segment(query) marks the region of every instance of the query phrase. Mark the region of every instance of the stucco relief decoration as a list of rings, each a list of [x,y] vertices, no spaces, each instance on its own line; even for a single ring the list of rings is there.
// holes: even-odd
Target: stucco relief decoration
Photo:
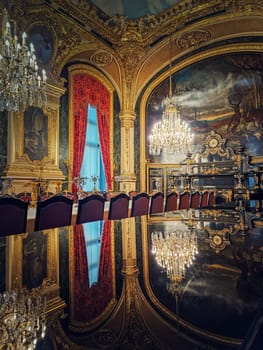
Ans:
[[[126,73],[126,86],[127,90],[131,89],[131,86],[133,82],[133,79],[136,67],[138,67],[138,63],[143,56],[145,52],[143,48],[140,45],[130,44],[129,45],[125,44],[119,49],[119,53],[121,57],[125,67]]]
[[[189,32],[183,34],[182,36],[177,39],[176,44],[178,47],[182,49],[186,49],[191,47],[195,47],[200,45],[205,42],[209,41],[211,38],[211,34],[209,31],[203,30],[197,30]]]
[[[126,31],[128,25],[127,16],[119,15],[115,15],[106,20],[104,24],[114,33],[119,35],[124,32]]]
[[[105,66],[109,64],[111,64],[113,59],[111,54],[103,50],[97,50],[90,58],[90,62],[98,66]]]
[[[80,32],[75,29],[77,28],[68,28],[62,27],[61,30],[62,34],[60,37],[58,51],[53,69],[53,70],[55,74],[59,74],[61,69],[70,57],[75,53],[77,53],[83,46],[83,48],[87,46],[87,40]],[[88,45],[92,45],[94,40],[90,40]]]

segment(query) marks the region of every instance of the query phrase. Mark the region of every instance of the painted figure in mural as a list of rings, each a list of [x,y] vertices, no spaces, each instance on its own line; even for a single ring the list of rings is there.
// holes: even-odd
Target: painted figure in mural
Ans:
[[[47,64],[50,60],[52,55],[53,40],[52,35],[48,29],[46,27],[42,26],[37,26],[33,28],[29,34],[29,43],[33,43],[37,59],[41,61],[43,64]]]
[[[31,160],[41,160],[45,155],[46,157],[48,153],[47,140],[48,131],[47,124],[47,116],[45,116],[40,108],[32,107],[25,112],[24,117],[24,153],[26,153]]]
[[[42,284],[43,280],[46,276],[46,238],[42,232],[33,232],[37,235],[34,239],[31,234],[25,239],[23,247],[23,283],[29,288],[36,288]]]
[[[232,133],[236,131],[237,128],[240,123],[241,119],[240,105],[241,101],[241,95],[239,94],[233,94],[228,97],[228,99],[229,103],[233,109],[234,111],[234,113],[231,118],[229,122],[227,127],[227,131],[228,133]]]

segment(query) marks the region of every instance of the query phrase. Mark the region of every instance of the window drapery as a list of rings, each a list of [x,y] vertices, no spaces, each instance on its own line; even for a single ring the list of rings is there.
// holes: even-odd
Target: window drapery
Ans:
[[[107,190],[112,190],[111,166],[110,147],[110,94],[106,87],[99,81],[93,77],[82,73],[80,74],[76,74],[73,78],[73,103],[74,125],[74,131],[73,164],[73,178],[79,176],[84,153],[85,143],[85,139],[87,124],[87,109],[88,103],[97,109],[98,123],[102,156],[107,186]],[[76,192],[77,189],[73,187],[73,192]]]
[[[103,226],[98,283],[90,287],[88,277],[88,262],[86,252],[85,238],[82,225],[77,225],[74,229],[74,246],[73,250],[74,258],[73,277],[72,281],[73,285],[73,296],[72,311],[73,319],[77,322],[86,322],[96,317],[108,304],[113,296],[112,266],[111,239],[111,222],[106,221]],[[112,190],[111,164],[110,149],[110,93],[102,83],[93,77],[83,73],[73,76],[73,103],[74,125],[73,169],[72,174],[73,179],[79,176],[84,155],[87,124],[87,108],[89,104],[97,109],[98,125],[102,157],[106,180],[107,190]],[[78,190],[75,184],[72,190],[75,194]]]
[[[71,323],[88,322],[98,317],[111,301],[113,297],[113,273],[111,243],[111,221],[105,221],[103,227],[100,257],[98,282],[90,286],[88,279],[88,263],[87,265],[88,258],[86,254],[85,235],[84,237],[83,225],[77,225],[74,231],[74,270],[72,276],[72,287],[73,296],[71,306]]]

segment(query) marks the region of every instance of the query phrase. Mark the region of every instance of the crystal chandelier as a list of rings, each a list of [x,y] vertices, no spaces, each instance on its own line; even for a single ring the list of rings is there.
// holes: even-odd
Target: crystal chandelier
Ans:
[[[44,68],[40,76],[33,43],[28,48],[26,41],[27,36],[24,31],[22,35],[22,41],[20,44],[16,31],[16,24],[14,21],[13,30],[11,30],[11,25],[8,18],[8,14],[6,9],[2,9],[1,35],[0,48],[0,111],[18,111],[21,107],[23,111],[29,106],[35,105],[39,107],[46,105],[47,102],[46,83],[47,78]]]
[[[198,252],[197,245],[197,238],[195,232],[186,228],[185,230],[179,229],[171,232],[153,231],[151,234],[152,252],[155,256],[157,262],[165,271],[170,282],[177,284],[181,282],[185,275],[185,268],[191,266]]]
[[[39,295],[37,298],[33,298],[23,292],[18,293],[16,290],[0,294],[0,349],[11,350],[34,350],[39,339],[43,339],[45,337],[46,325],[46,298],[42,299]]]
[[[172,85],[171,62],[171,53],[170,56],[170,62],[169,85],[169,95],[165,97],[162,103],[162,107],[165,107],[162,115],[162,119],[154,124],[151,134],[149,136],[149,154],[155,156],[160,155],[161,152],[165,153],[176,154],[185,154],[192,149],[193,137],[189,126],[186,122],[181,120],[180,112],[180,108],[176,103],[177,97],[172,95]],[[170,39],[170,51],[171,49],[171,37]]]

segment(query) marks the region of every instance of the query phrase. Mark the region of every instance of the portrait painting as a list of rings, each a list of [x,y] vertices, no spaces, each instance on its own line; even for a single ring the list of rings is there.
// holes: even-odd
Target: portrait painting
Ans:
[[[41,160],[48,155],[48,118],[43,112],[41,108],[35,107],[31,107],[25,111],[24,116],[24,153],[28,155],[28,156],[31,161],[37,160]]]
[[[53,39],[52,35],[50,31],[46,26],[42,25],[35,25],[29,32],[28,38],[28,42],[33,44],[34,46],[36,57],[41,63],[46,64],[49,62],[52,56],[53,50]]]
[[[23,241],[23,253],[22,276],[22,281],[23,285],[30,289],[39,287],[47,276],[47,235],[43,234],[43,231],[29,233],[27,237]]]
[[[188,66],[172,74],[172,91],[181,113],[181,119],[188,123],[194,136],[194,145],[201,145],[209,133],[214,130],[228,140],[228,146],[235,148],[240,143],[249,156],[260,156],[263,144],[263,134],[262,130],[263,122],[263,54],[253,53],[233,53],[211,57]],[[169,79],[166,79],[153,90],[148,100],[146,108],[146,134],[149,135],[156,121],[160,121],[164,107],[164,98],[169,92]]]

